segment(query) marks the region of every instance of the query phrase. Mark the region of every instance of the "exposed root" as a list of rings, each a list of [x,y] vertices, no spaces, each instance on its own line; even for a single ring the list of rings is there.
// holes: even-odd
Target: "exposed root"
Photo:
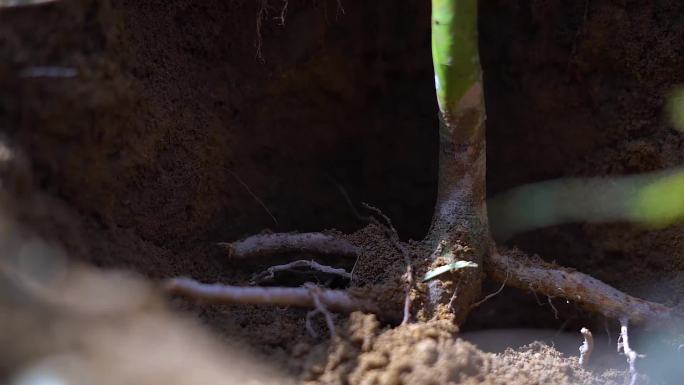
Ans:
[[[401,324],[404,325],[410,322],[411,318],[411,311],[412,303],[411,294],[411,290],[413,286],[413,276],[412,267],[410,263],[407,266],[407,270],[405,274],[406,280],[406,284],[404,304],[403,313],[403,318]]]
[[[276,226],[279,225],[278,221],[266,205],[251,189],[240,177],[237,173],[229,169],[227,170],[238,182],[247,192],[264,210],[270,217],[273,221]]]
[[[385,221],[384,227],[388,228],[393,234],[397,234],[397,232],[392,223],[390,218],[383,213],[380,209],[365,202],[361,202],[361,205],[365,208],[379,216]],[[374,217],[368,217],[368,220],[373,221]]]
[[[276,18],[281,26],[284,26],[287,13],[288,6],[289,2],[288,0],[283,0],[283,5],[281,9],[280,15]]]
[[[557,308],[555,306],[552,301],[552,297],[551,296],[547,296],[547,301],[549,305],[552,309],[554,313],[554,317],[557,321],[559,319],[558,315],[559,315]]]
[[[306,319],[306,326],[309,332],[313,332],[315,337],[316,334],[311,325],[310,321],[313,316],[319,313],[323,315],[327,325],[330,335],[331,341],[335,341],[334,340],[336,336],[336,331],[333,319],[331,314],[321,302],[320,294],[322,289],[312,284],[308,284],[303,287],[309,290],[311,296],[314,303],[315,309],[307,314]]]
[[[42,5],[59,2],[61,0],[0,0],[0,9],[4,8],[23,7]]]
[[[259,61],[264,62],[262,54],[262,43],[263,43],[261,31],[262,27],[262,21],[268,11],[268,0],[260,0],[256,17],[256,27],[255,50],[256,48],[255,58]]]
[[[363,222],[368,222],[373,219],[369,216],[365,216],[359,213],[352,201],[346,189],[331,176],[326,174],[327,177],[336,188],[342,196],[346,203],[352,214],[358,221]]]
[[[348,280],[351,280],[351,274],[341,268],[336,268],[320,264],[312,260],[298,260],[285,264],[272,266],[262,272],[255,275],[252,279],[250,283],[255,284],[259,284],[264,282],[274,280],[276,272],[289,271],[301,271],[301,268],[305,268],[311,270],[325,274],[334,275],[341,277]]]
[[[507,270],[506,275],[506,276],[504,280],[498,290],[493,293],[489,294],[486,296],[481,300],[471,305],[471,309],[473,309],[481,305],[488,300],[499,294],[505,287],[510,275],[510,274]]]
[[[362,201],[362,205],[367,209],[374,212],[385,220],[386,224],[382,226],[385,230],[387,236],[395,247],[400,251],[404,259],[406,266],[406,271],[405,275],[406,283],[404,303],[402,325],[409,323],[411,318],[411,307],[412,303],[411,296],[411,292],[414,282],[413,271],[410,254],[405,245],[400,241],[398,233],[396,229],[393,225],[389,217],[384,214],[380,209]],[[371,221],[377,222],[374,217],[370,217]]]
[[[350,281],[352,285],[354,282],[354,274],[360,258],[361,257],[357,256],[351,270],[350,275]]]
[[[585,309],[602,314],[607,317],[615,319],[626,319],[634,323],[667,326],[673,326],[674,317],[672,309],[662,305],[633,297],[614,288],[588,275],[571,269],[559,267],[545,262],[539,259],[533,260],[523,255],[518,251],[512,250],[505,254],[494,252],[486,259],[485,270],[492,279],[501,282],[505,281],[507,272],[511,274],[506,284],[524,290],[531,289],[535,292],[551,297],[557,296],[576,302]]]
[[[631,378],[630,381],[630,385],[636,385],[638,378],[638,373],[636,369],[636,359],[645,357],[645,355],[636,353],[638,352],[632,350],[629,344],[628,329],[628,321],[625,319],[620,320],[621,326],[621,330],[620,335],[617,346],[618,352],[622,351],[627,358],[629,365],[629,370]]]
[[[228,252],[229,257],[234,258],[247,258],[268,256],[280,253],[290,253],[294,252],[303,253],[308,253],[320,255],[331,255],[352,257],[356,258],[361,254],[361,250],[348,241],[344,239],[321,233],[285,233],[261,234],[248,237],[242,240],[230,243],[219,243],[219,245],[225,248]]]
[[[31,66],[21,70],[18,75],[23,78],[75,78],[78,74],[78,70],[72,67],[56,66]]]
[[[290,306],[316,308],[318,303],[331,311],[346,313],[357,311],[376,314],[380,317],[384,316],[375,304],[353,296],[345,291],[318,288],[314,296],[311,289],[306,287],[247,287],[216,284],[206,284],[187,278],[175,278],[168,280],[164,283],[164,288],[167,293],[186,297],[206,303],[217,304],[237,304],[283,306]]]
[[[457,298],[458,292],[458,287],[456,287],[453,292],[448,304],[448,308],[455,313],[457,310],[455,306],[455,302]]]
[[[587,367],[593,351],[594,347],[594,341],[592,333],[586,328],[582,328],[580,331],[585,340],[579,349],[580,355],[579,360],[579,364],[584,367]]]

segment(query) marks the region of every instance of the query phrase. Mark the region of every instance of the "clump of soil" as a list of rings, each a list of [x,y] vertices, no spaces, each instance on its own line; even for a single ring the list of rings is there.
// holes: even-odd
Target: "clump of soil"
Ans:
[[[600,376],[586,371],[580,367],[577,358],[566,358],[549,346],[537,342],[514,351],[510,349],[501,354],[484,353],[472,344],[455,337],[456,330],[452,323],[443,321],[413,324],[384,330],[374,316],[352,313],[345,326],[344,334],[331,345],[327,357],[320,347],[305,353],[309,346],[299,346],[298,352],[303,355],[307,363],[304,376],[307,384],[338,384],[391,385],[408,384],[425,385],[448,384],[538,384],[542,383],[563,384],[617,384],[616,380],[622,380],[615,372]]]

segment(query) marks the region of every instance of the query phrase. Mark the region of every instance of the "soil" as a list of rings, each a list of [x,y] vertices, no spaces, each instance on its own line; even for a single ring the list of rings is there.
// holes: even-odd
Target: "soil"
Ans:
[[[402,301],[403,260],[380,230],[359,220],[352,209],[364,201],[380,207],[393,221],[403,239],[422,239],[429,225],[436,193],[437,127],[429,43],[429,1],[189,1],[65,0],[45,5],[0,10],[0,143],[16,156],[2,160],[2,192],[6,215],[17,220],[26,231],[63,249],[73,263],[134,271],[147,280],[186,275],[203,281],[247,284],[252,274],[278,262],[277,258],[240,266],[230,262],[212,245],[263,231],[315,231],[334,228],[365,249],[355,268],[355,286],[376,285],[388,305]],[[487,105],[488,187],[490,196],[524,183],[565,176],[601,176],[631,174],[680,166],[684,161],[684,137],[669,125],[663,109],[667,96],[684,77],[684,4],[678,1],[639,2],[606,0],[569,2],[493,0],[480,4],[481,57]],[[583,371],[572,358],[539,344],[495,355],[457,338],[448,325],[423,323],[392,329],[365,315],[337,316],[338,339],[333,343],[306,334],[305,310],[195,305],[177,300],[170,303],[175,312],[199,319],[225,345],[236,344],[301,381],[324,383],[599,383],[622,382],[622,374]],[[673,306],[684,306],[684,225],[654,231],[624,223],[564,225],[525,233],[507,242],[523,250],[591,274],[634,295]],[[474,312],[462,332],[495,328],[526,327],[576,330],[587,324],[599,335],[604,322],[556,299],[558,314],[529,294],[507,289]],[[32,68],[59,67],[76,70],[76,76],[62,78],[30,76]],[[350,269],[354,262],[334,259],[321,261]],[[325,337],[324,322],[316,320],[315,328]]]
[[[354,313],[349,319],[346,332],[341,341],[332,347],[326,360],[320,361],[321,354],[314,354],[319,360],[310,363],[304,379],[313,378],[313,383],[350,384],[515,384],[537,384],[541,383],[566,384],[612,384],[618,376],[609,371],[601,377],[595,376],[581,368],[576,360],[570,360],[550,347],[540,343],[534,343],[517,350],[510,349],[498,355],[483,352],[473,345],[461,339],[454,340],[453,336],[456,330],[451,322],[429,322],[403,326],[383,332],[378,322],[371,316]]]

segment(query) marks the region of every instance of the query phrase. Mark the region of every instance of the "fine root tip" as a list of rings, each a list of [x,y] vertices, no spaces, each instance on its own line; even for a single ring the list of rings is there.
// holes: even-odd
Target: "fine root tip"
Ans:
[[[592,333],[587,328],[583,327],[580,332],[584,338],[584,342],[579,349],[580,353],[579,362],[582,367],[587,367],[592,353],[594,348],[594,341]]]

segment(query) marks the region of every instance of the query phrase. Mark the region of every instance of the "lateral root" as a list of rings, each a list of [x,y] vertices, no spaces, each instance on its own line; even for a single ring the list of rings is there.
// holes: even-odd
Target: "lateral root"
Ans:
[[[310,233],[281,233],[261,234],[250,236],[242,240],[230,243],[219,243],[218,245],[226,250],[229,257],[239,259],[255,258],[273,255],[283,253],[306,253],[320,255],[330,255],[350,257],[356,258],[361,254],[361,250],[350,242],[342,238],[326,234],[315,232]]]
[[[504,282],[509,286],[552,297],[561,297],[575,302],[587,310],[599,313],[609,318],[618,319],[625,319],[636,324],[647,324],[651,326],[656,326],[674,327],[674,317],[672,309],[660,304],[633,297],[601,281],[586,274],[567,268],[559,267],[548,263],[538,258],[534,259],[528,257],[516,250],[511,250],[505,253],[494,252],[486,259],[485,268],[487,275],[495,281]],[[511,277],[506,278],[509,272]]]

